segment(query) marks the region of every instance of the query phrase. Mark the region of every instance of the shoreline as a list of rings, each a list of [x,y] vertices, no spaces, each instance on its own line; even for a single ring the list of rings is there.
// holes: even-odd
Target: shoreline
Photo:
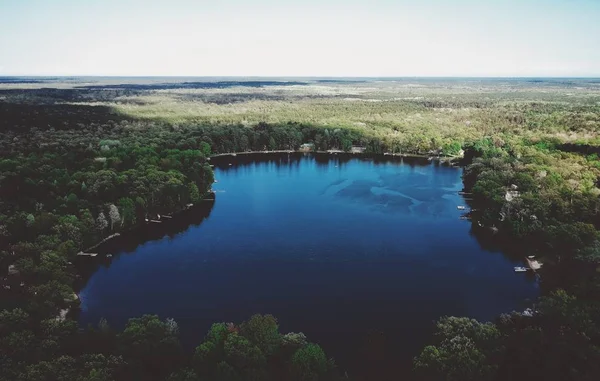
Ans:
[[[181,214],[198,207],[204,202],[214,202],[216,198],[215,190],[210,189],[199,202],[192,204],[188,204],[185,206],[168,214],[160,215],[158,221],[159,223],[172,221]],[[147,220],[136,223],[135,225],[123,231],[112,234],[104,238],[92,246],[81,250],[76,255],[87,254],[91,250],[93,250],[110,241],[115,238],[122,237],[132,232],[145,226],[152,226],[151,223],[156,221],[147,219]]]
[[[427,159],[431,161],[435,160],[453,167],[460,166],[452,161],[461,159],[458,157],[446,156],[442,157],[438,156],[430,156],[418,154],[393,154],[389,153],[375,154],[360,152],[347,152],[339,150],[315,151],[287,150],[267,150],[265,151],[251,151],[222,153],[214,154],[206,159],[210,161],[213,158],[231,157],[256,155],[261,154],[283,154],[288,153],[301,154],[319,154],[335,156],[336,155],[343,155],[354,156],[358,158],[364,157],[393,158],[410,158]],[[106,258],[106,255],[97,255],[100,253],[92,253],[96,255],[89,255],[91,251],[111,241],[116,238],[124,238],[142,227],[152,225],[153,220],[147,220],[147,221],[139,223],[122,232],[111,234],[90,247],[83,249],[77,252],[76,256],[81,258],[85,256]],[[210,189],[202,200],[198,203],[194,205],[188,205],[167,215],[168,219],[161,218],[160,221],[155,221],[160,223],[171,221],[183,212],[188,211],[198,206],[203,202],[215,200],[215,194],[214,190]]]
[[[462,159],[455,156],[431,156],[419,154],[402,154],[380,153],[348,152],[339,150],[317,151],[285,150],[268,150],[266,151],[251,151],[224,153],[213,154],[206,159],[210,161],[211,158],[218,158],[244,156],[263,154],[283,154],[287,153],[302,154],[341,155],[353,156],[359,158],[404,158],[427,159],[431,162],[435,160],[452,167],[456,167],[461,166],[452,161]],[[110,257],[106,254],[94,253],[96,255],[87,255],[90,251],[100,247],[116,238],[125,239],[137,230],[154,225],[150,219],[146,221],[139,223],[125,231],[109,235],[94,245],[78,252],[76,256],[81,258],[80,260],[88,263],[95,262],[92,257],[86,260],[82,258],[86,256],[93,257],[99,256],[98,260],[104,260]],[[214,190],[210,189],[199,203],[191,205],[189,204],[180,209],[168,214],[168,219],[160,218],[160,222],[170,222],[178,218],[180,214],[200,206],[204,202],[214,202],[216,197]],[[81,290],[79,286],[75,292],[77,296]],[[109,254],[111,258],[113,254]]]
[[[185,216],[195,209],[201,210],[208,203],[214,203],[216,198],[214,191],[210,190],[203,199],[193,205],[189,204],[180,209],[162,217],[168,216],[170,218],[161,218],[160,223],[165,222],[165,224],[154,224],[147,221],[142,221],[127,229],[121,232],[112,234],[106,237],[94,245],[84,250],[80,250],[73,259],[71,265],[76,269],[75,274],[79,275],[78,280],[82,280],[86,274],[84,269],[89,266],[93,266],[103,261],[114,259],[113,251],[107,249],[106,245],[109,245],[108,249],[111,249],[110,245],[115,245],[115,241],[121,242],[143,234],[153,234],[152,231],[163,231],[167,232],[170,228],[176,227]],[[75,294],[79,295],[79,293],[87,281],[73,287]],[[94,253],[88,253],[94,249],[101,249]]]
[[[409,158],[426,159],[430,161],[439,161],[440,163],[455,167],[462,166],[456,162],[463,159],[457,156],[435,156],[419,154],[377,153],[353,152],[349,152],[333,149],[332,150],[320,151],[288,150],[276,150],[254,151],[219,153],[213,154],[206,159],[210,161],[213,158],[231,157],[256,155],[261,154],[312,154],[329,155],[333,156],[338,155],[343,155],[368,158]],[[95,249],[115,238],[124,236],[144,226],[150,225],[154,222],[166,222],[174,218],[179,214],[194,208],[204,201],[215,201],[215,193],[211,186],[201,201],[194,205],[190,204],[161,217],[167,217],[167,219],[160,218],[160,221],[148,220],[137,224],[124,231],[109,235],[90,247],[78,251],[77,256],[85,256]]]
[[[453,161],[460,161],[462,158],[458,156],[442,156],[418,154],[413,153],[409,154],[388,153],[390,152],[381,153],[350,152],[339,150],[313,151],[293,150],[266,150],[264,151],[248,151],[213,154],[206,159],[210,160],[211,158],[228,157],[226,156],[234,157],[241,155],[265,154],[300,153],[307,154],[346,155],[361,157],[382,157],[405,158],[421,158],[431,160],[437,160],[441,162],[452,164]]]

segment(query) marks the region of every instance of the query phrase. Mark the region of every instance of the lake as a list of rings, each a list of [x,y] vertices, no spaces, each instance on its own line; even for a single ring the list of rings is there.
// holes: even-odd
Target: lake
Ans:
[[[169,235],[154,231],[149,242],[144,235],[127,238],[129,243],[113,250],[110,265],[96,266],[81,294],[80,324],[95,324],[104,316],[113,327],[123,328],[128,318],[148,314],[174,318],[179,323],[183,344],[189,347],[199,343],[213,322],[241,322],[256,313],[269,313],[278,317],[282,332],[304,332],[310,340],[318,343],[346,370],[367,353],[381,353],[380,357],[401,359],[405,366],[431,338],[434,321],[444,315],[467,316],[483,320],[492,319],[502,312],[524,309],[539,293],[535,279],[512,270],[523,263],[500,253],[485,250],[471,231],[471,221],[459,219],[462,213],[456,206],[467,204],[458,192],[462,189],[461,170],[420,159],[359,159],[344,155],[262,154],[214,158],[216,201],[202,210],[193,209]]]

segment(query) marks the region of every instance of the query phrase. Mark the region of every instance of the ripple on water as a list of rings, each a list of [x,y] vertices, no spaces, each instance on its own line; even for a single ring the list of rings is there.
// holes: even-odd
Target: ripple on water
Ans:
[[[233,166],[215,169],[220,191],[208,218],[171,239],[165,238],[140,245],[133,252],[115,251],[110,267],[97,269],[82,292],[81,325],[96,324],[103,316],[116,328],[123,327],[129,317],[153,313],[178,320],[184,344],[191,349],[203,337],[212,323],[220,321],[241,321],[256,313],[271,313],[278,317],[283,331],[301,331],[320,344],[344,369],[351,368],[360,341],[368,330],[379,330],[385,333],[395,356],[410,359],[429,337],[435,320],[443,315],[465,315],[486,320],[521,306],[522,302],[539,294],[535,283],[513,272],[513,263],[501,254],[485,251],[470,232],[470,222],[460,220],[456,206],[466,203],[457,192],[462,186],[460,169],[389,161],[367,162],[356,159],[333,163],[326,158],[285,154],[278,161],[276,155],[264,160],[247,157]]]

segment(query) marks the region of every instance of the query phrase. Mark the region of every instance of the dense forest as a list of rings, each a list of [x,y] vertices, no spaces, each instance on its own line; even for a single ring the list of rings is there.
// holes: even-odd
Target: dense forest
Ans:
[[[104,108],[94,106],[32,105],[1,103],[2,118],[0,174],[1,213],[0,217],[2,282],[2,311],[0,315],[2,380],[143,380],[242,379],[334,379],[338,376],[334,365],[318,345],[310,343],[302,333],[280,334],[275,317],[257,315],[240,324],[215,323],[192,355],[183,351],[179,343],[177,323],[150,315],[131,319],[122,332],[114,332],[104,319],[95,327],[79,327],[68,315],[69,310],[77,307],[78,298],[74,288],[81,276],[77,268],[78,254],[105,238],[131,229],[160,214],[169,215],[204,199],[210,191],[214,177],[208,159],[213,151],[226,152],[250,148],[297,148],[303,141],[313,141],[319,130],[304,125],[272,126],[261,124],[248,131],[242,127],[215,129],[208,126],[189,126],[180,129],[160,123],[139,122],[113,115]],[[331,141],[337,145],[342,134],[336,134]]]
[[[477,223],[476,228],[489,235],[500,244],[518,246],[521,255],[534,255],[545,264],[540,272],[543,295],[529,311],[503,314],[493,323],[482,323],[467,318],[443,317],[437,324],[435,345],[427,346],[414,362],[416,377],[425,380],[591,380],[600,377],[600,235],[597,230],[600,225],[600,203],[598,185],[600,162],[597,156],[565,152],[558,141],[505,141],[498,139],[483,139],[472,144],[467,150],[472,162],[466,167],[464,175],[465,188],[473,193],[473,218]],[[582,145],[581,150],[585,151],[589,148]]]
[[[136,86],[87,84],[63,88],[30,87],[32,83],[9,83],[0,89],[0,303],[0,380],[320,380],[353,379],[301,333],[280,334],[276,318],[259,314],[240,324],[216,322],[192,354],[181,349],[176,321],[155,316],[132,317],[123,331],[114,331],[105,319],[93,327],[78,327],[68,312],[77,309],[78,253],[117,233],[123,233],[158,215],[170,215],[206,198],[214,182],[209,157],[216,153],[295,149],[308,142],[319,150],[365,147],[365,154],[406,153],[463,157],[465,191],[473,194],[473,228],[501,245],[508,241],[544,262],[541,272],[543,295],[527,314],[508,311],[494,322],[482,323],[468,318],[442,317],[437,324],[436,340],[414,359],[413,378],[423,380],[503,380],[507,379],[594,380],[600,378],[600,161],[599,157],[600,97],[595,86],[584,81],[580,94],[569,83],[513,84],[517,89],[506,94],[489,84],[471,91],[427,84],[409,94],[385,84],[374,93],[363,83],[268,83],[177,84]],[[380,379],[397,379],[396,375],[387,373]]]

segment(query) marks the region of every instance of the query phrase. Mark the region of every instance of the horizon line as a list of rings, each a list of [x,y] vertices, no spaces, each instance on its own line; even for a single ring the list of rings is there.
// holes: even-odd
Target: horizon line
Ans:
[[[93,74],[0,74],[0,78],[20,78],[24,77],[31,78],[356,78],[379,79],[414,78],[449,79],[600,79],[600,74],[594,75],[579,76],[549,75],[525,75],[521,76],[503,75],[496,75],[484,76],[478,75],[474,76],[456,75],[409,75],[387,76],[371,76],[349,75],[115,75]]]

